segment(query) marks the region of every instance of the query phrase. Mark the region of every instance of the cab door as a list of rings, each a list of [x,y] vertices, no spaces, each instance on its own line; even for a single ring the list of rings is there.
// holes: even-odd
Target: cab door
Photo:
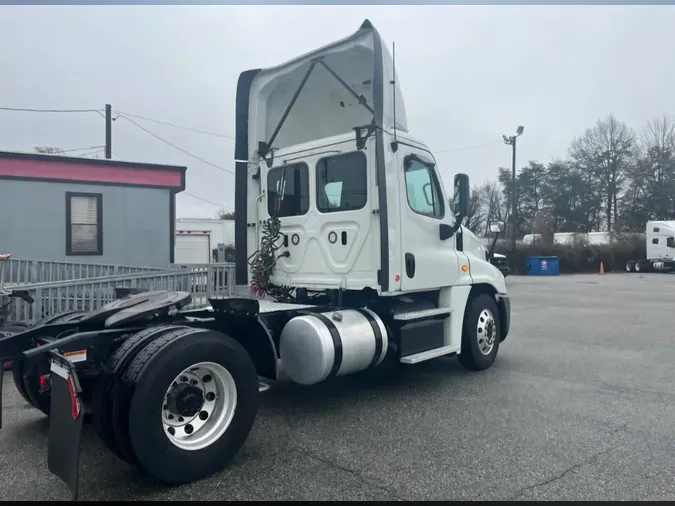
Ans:
[[[453,285],[459,276],[459,260],[455,246],[456,242],[454,237],[446,240],[440,240],[440,225],[443,223],[453,225],[454,219],[433,159],[426,151],[410,148],[405,151],[400,147],[402,161],[400,182],[401,222],[401,291],[416,291],[434,289]]]

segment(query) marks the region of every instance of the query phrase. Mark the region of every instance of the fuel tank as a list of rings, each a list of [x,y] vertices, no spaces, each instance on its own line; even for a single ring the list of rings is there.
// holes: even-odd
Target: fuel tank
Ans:
[[[283,329],[280,336],[280,355],[281,367],[290,380],[303,385],[309,385],[321,382],[331,377],[347,375],[376,367],[384,360],[387,352],[389,341],[386,327],[380,318],[371,310],[363,308],[298,316],[290,320]]]

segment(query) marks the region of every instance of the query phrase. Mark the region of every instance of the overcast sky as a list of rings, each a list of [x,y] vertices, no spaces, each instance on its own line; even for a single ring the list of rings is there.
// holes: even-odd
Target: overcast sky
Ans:
[[[234,102],[237,77],[242,70],[275,65],[354,32],[366,17],[371,20],[389,46],[395,40],[397,68],[412,132],[434,150],[447,188],[455,171],[467,172],[475,184],[495,177],[498,166],[510,166],[510,148],[500,142],[502,133],[511,134],[520,123],[526,127],[518,149],[519,164],[534,159],[544,162],[566,155],[570,140],[609,112],[638,129],[655,116],[675,113],[675,64],[672,57],[675,46],[675,7],[504,6],[331,6],[161,7],[0,7],[0,107],[102,109],[107,102],[116,110],[230,136],[234,136]],[[187,192],[231,209],[234,201],[233,175],[184,155],[121,118],[113,124],[113,152],[116,159],[187,165]],[[37,114],[0,111],[0,150],[29,151],[39,144],[68,149],[101,145],[104,141],[104,122],[97,114]],[[234,169],[232,139],[199,134],[138,120],[142,126],[193,154],[227,170]],[[178,217],[214,217],[218,207],[184,194],[178,198]]]

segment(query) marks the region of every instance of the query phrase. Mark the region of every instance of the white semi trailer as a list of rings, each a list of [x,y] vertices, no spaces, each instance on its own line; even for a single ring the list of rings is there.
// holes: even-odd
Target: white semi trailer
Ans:
[[[490,368],[510,328],[510,304],[503,274],[487,260],[482,242],[461,224],[469,209],[469,177],[457,173],[452,192],[446,192],[432,151],[409,131],[405,106],[391,56],[374,27],[366,20],[355,34],[273,68],[249,70],[240,75],[236,95],[235,200],[236,281],[241,295],[210,300],[211,307],[194,311],[183,310],[191,294],[167,291],[130,295],[94,312],[53,318],[24,333],[0,339],[0,359],[14,360],[14,383],[22,397],[49,416],[48,468],[77,491],[80,436],[84,413],[89,413],[104,443],[120,457],[167,483],[187,483],[214,473],[229,464],[247,438],[257,416],[260,377],[308,385],[390,364],[415,364],[442,356],[455,356],[469,370]]]
[[[629,261],[626,265],[626,271],[631,272],[671,272],[675,271],[675,221],[649,221],[646,226],[646,259]]]

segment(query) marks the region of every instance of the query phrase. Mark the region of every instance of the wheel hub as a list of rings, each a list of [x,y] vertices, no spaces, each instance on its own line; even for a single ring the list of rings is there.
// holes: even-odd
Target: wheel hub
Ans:
[[[237,389],[233,378],[229,371],[219,364],[210,362],[201,362],[182,371],[174,380],[165,394],[162,412],[162,422],[166,436],[175,445],[184,450],[197,450],[210,446],[227,430],[233,418],[237,402]]]
[[[187,383],[181,383],[171,388],[167,396],[166,403],[168,411],[184,417],[193,417],[200,411],[204,403],[205,397],[203,390],[197,387]]]
[[[478,348],[483,355],[489,355],[493,350],[497,333],[496,323],[493,315],[489,310],[485,309],[479,315],[477,327],[477,334]]]

